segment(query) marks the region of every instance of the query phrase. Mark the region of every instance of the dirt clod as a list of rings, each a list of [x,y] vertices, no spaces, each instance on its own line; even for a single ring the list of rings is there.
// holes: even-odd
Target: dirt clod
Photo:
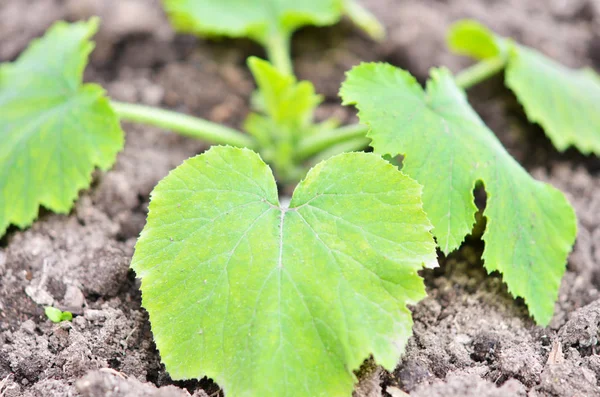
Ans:
[[[136,397],[140,396],[155,397],[190,397],[189,393],[183,390],[173,386],[166,386],[161,388],[157,388],[147,383],[143,383],[133,378],[127,378],[115,371],[92,371],[76,382],[77,389],[83,397]]]

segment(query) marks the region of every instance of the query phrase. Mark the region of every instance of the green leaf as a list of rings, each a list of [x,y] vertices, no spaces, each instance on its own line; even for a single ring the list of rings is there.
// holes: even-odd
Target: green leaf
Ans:
[[[297,187],[289,204],[280,203],[274,178],[268,166],[252,150],[213,146],[208,152],[188,160],[162,180],[153,191],[147,224],[137,243],[132,266],[142,280],[143,304],[149,313],[155,340],[169,374],[175,379],[210,377],[216,380],[229,396],[350,396],[355,380],[353,373],[370,354],[387,369],[393,370],[411,332],[412,320],[407,305],[425,297],[424,285],[417,272],[424,264],[437,264],[429,223],[421,207],[420,186],[377,155],[362,153],[341,154],[317,165]]]
[[[123,134],[117,118],[105,97],[102,88],[93,84],[82,85],[82,73],[93,45],[88,39],[96,32],[98,21],[93,19],[88,22],[69,24],[62,22],[56,23],[43,38],[34,41],[15,63],[0,64],[0,169],[0,236],[10,223],[26,228],[37,217],[39,204],[57,213],[65,213],[69,211],[80,189],[90,186],[92,170],[97,166],[106,171],[114,162],[117,152],[123,147]]]
[[[255,100],[265,114],[251,113],[244,123],[245,130],[255,137],[261,148],[261,154],[268,163],[273,164],[278,172],[277,177],[283,181],[298,180],[303,173],[299,176],[295,170],[297,162],[296,151],[300,139],[324,129],[328,125],[317,125],[313,123],[314,110],[322,101],[322,97],[316,94],[313,84],[307,80],[298,82],[294,76],[281,72],[268,62],[255,57],[249,57],[248,64],[259,87]]]
[[[64,312],[56,308],[48,306],[49,307],[45,307],[45,313],[46,315],[52,322],[57,323],[64,321],[71,321],[73,317],[71,312],[66,311]]]
[[[162,0],[174,28],[181,32],[191,33],[203,36],[247,37],[256,41],[265,47],[268,57],[279,70],[287,74],[293,74],[290,56],[290,40],[293,32],[302,27],[311,25],[320,26],[332,25],[338,21],[345,11],[363,30],[376,39],[383,38],[384,30],[375,17],[352,0],[233,0]]]
[[[506,71],[506,84],[513,91],[524,108],[529,120],[540,124],[557,149],[563,151],[572,145],[585,154],[593,153],[600,156],[600,79],[591,69],[577,70],[569,69],[534,50],[519,46],[512,52]]]
[[[572,145],[585,154],[593,153],[600,156],[600,77],[590,69],[576,70],[565,67],[533,49],[515,44],[495,34],[476,22],[470,21],[463,21],[454,26],[450,32],[451,48],[458,52],[478,58],[486,58],[494,55],[494,48],[506,48],[508,59],[505,77],[507,86],[513,91],[524,108],[529,120],[540,124],[557,149],[563,151]]]
[[[264,147],[272,143],[268,140],[288,139],[295,141],[312,132],[314,110],[322,101],[322,96],[316,94],[313,84],[308,81],[297,81],[295,77],[280,72],[268,62],[255,57],[249,57],[248,64],[259,87],[261,106],[267,117],[255,114],[250,115],[245,125],[246,130],[260,140]]]
[[[339,20],[342,8],[340,0],[256,0],[252,1],[242,0],[163,0],[164,6],[175,28],[180,31],[210,36],[248,37],[266,46],[271,36],[290,36],[294,31],[303,26],[312,25],[322,26],[333,24]]]
[[[305,127],[312,123],[313,114],[315,109],[322,101],[322,96],[316,94],[313,84],[308,81],[302,81],[298,82],[295,77],[281,73],[273,66],[268,62],[256,57],[249,57],[248,64],[258,86],[262,99],[264,110],[269,117],[279,125],[288,125],[297,129]]]
[[[476,208],[473,202],[473,190],[478,180],[484,183],[488,198],[484,214],[487,218],[487,227],[484,235],[485,249],[483,256],[487,271],[500,271],[514,297],[523,297],[537,322],[545,325],[550,321],[562,276],[565,270],[566,258],[572,247],[576,234],[576,218],[572,208],[561,192],[546,184],[534,180],[506,151],[469,105],[463,91],[457,87],[449,71],[445,69],[434,69],[425,91],[409,73],[385,64],[362,64],[349,72],[340,92],[345,104],[354,104],[358,107],[360,120],[371,127],[369,134],[376,152],[393,156],[400,154],[405,155],[402,170],[422,184],[424,208],[434,226],[434,234],[441,249],[447,253],[457,248],[465,236],[472,230]]]
[[[477,59],[484,59],[493,57],[499,55],[503,52],[503,46],[501,41],[497,40],[492,31],[483,25],[473,20],[462,20],[453,24],[449,29],[447,39],[449,48],[453,51],[459,54],[470,56]]]

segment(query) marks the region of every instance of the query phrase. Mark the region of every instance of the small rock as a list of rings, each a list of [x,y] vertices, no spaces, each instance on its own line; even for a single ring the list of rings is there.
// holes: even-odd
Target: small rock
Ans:
[[[79,317],[74,317],[72,321],[73,326],[74,326],[80,331],[86,328],[87,324],[87,322],[86,318],[82,316],[77,316]]]
[[[86,319],[92,322],[98,322],[103,321],[106,319],[106,315],[102,310],[98,310],[88,309],[84,311],[84,315]]]
[[[30,285],[25,288],[25,292],[35,303],[39,305],[52,306],[54,303],[54,299],[52,296],[45,288],[37,286]]]
[[[63,304],[60,308],[64,311],[68,311],[74,314],[83,314],[83,307],[85,303],[85,297],[80,289],[73,285],[68,285],[63,300]]]
[[[32,335],[35,334],[35,330],[36,326],[35,322],[32,320],[27,320],[21,324],[21,329],[28,333]]]

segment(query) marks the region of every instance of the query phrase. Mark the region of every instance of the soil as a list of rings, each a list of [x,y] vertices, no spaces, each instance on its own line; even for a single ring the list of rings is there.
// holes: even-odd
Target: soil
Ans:
[[[32,227],[23,231],[12,228],[0,242],[0,396],[217,396],[221,391],[209,380],[173,382],[163,368],[154,345],[146,313],[140,306],[139,282],[128,268],[136,238],[144,225],[150,190],[168,171],[207,147],[202,143],[150,127],[126,125],[126,147],[109,173],[96,173],[92,188],[82,193],[71,215],[57,215],[44,211]],[[563,190],[574,205],[579,219],[579,235],[563,281],[553,320],[546,329],[533,324],[522,301],[512,299],[498,274],[487,275],[480,260],[483,245],[476,232],[459,251],[440,259],[441,268],[423,271],[430,296],[414,307],[414,332],[405,355],[394,372],[389,374],[370,362],[360,370],[356,396],[531,396],[600,396],[600,160],[571,150],[558,154],[538,127],[529,124],[520,107],[499,76],[469,91],[469,100],[515,158],[535,176]],[[239,128],[245,115],[254,84],[244,63],[248,55],[265,55],[258,46],[246,40],[207,41],[173,33],[156,0],[0,0],[0,61],[12,60],[56,19],[74,20],[96,14],[104,20],[85,80],[101,83],[115,99],[173,108]],[[361,61],[384,60],[412,71],[423,82],[432,66],[445,65],[455,72],[470,62],[447,52],[444,31],[457,18],[472,17],[570,66],[590,66],[600,71],[600,0],[363,0],[364,4],[387,25],[388,37],[383,43],[373,43],[346,21],[332,28],[306,28],[295,36],[293,46],[295,68],[300,78],[312,80],[326,99],[317,116],[321,119],[334,115],[346,123],[356,120],[353,110],[340,107],[337,93],[345,71]],[[51,304],[76,314],[71,323],[52,324],[44,315],[42,306]]]

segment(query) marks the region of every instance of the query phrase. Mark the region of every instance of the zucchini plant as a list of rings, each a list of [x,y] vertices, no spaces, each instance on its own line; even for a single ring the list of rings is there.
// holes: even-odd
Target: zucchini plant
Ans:
[[[369,355],[386,369],[393,370],[411,334],[412,320],[408,307],[426,296],[419,269],[437,266],[436,245],[446,254],[458,248],[475,223],[474,186],[482,183],[487,193],[484,261],[487,271],[500,271],[512,294],[524,299],[534,320],[545,326],[550,321],[567,257],[577,236],[575,212],[561,192],[532,178],[507,152],[470,106],[463,90],[506,68],[507,85],[519,96],[531,120],[541,124],[560,151],[572,144],[584,152],[598,153],[600,122],[596,114],[600,85],[597,74],[570,70],[471,21],[455,24],[450,33],[451,48],[482,60],[454,77],[446,68],[434,69],[424,90],[408,72],[383,63],[360,64],[349,72],[340,92],[345,104],[357,106],[362,124],[340,127],[334,119],[316,124],[312,117],[321,100],[311,83],[294,78],[289,44],[292,33],[301,26],[334,24],[345,12],[375,38],[384,32],[373,16],[352,0],[297,1],[165,0],[165,6],[176,29],[208,36],[250,37],[264,46],[270,62],[253,57],[247,61],[258,86],[257,108],[244,122],[245,133],[192,116],[144,106],[111,101],[99,86],[81,82],[98,22],[57,23],[14,62],[0,65],[0,230],[3,234],[10,223],[25,228],[35,219],[40,205],[60,213],[68,212],[80,189],[88,188],[94,167],[109,170],[124,142],[119,120],[150,124],[220,145],[186,161],[161,181],[152,192],[147,223],[138,240],[131,266],[141,280],[144,307],[148,310],[155,342],[168,372],[175,379],[213,377],[229,396],[350,396],[355,380],[354,372]],[[403,155],[400,167],[383,159]],[[370,145],[375,153],[354,152]],[[296,186],[291,198],[280,193]]]

